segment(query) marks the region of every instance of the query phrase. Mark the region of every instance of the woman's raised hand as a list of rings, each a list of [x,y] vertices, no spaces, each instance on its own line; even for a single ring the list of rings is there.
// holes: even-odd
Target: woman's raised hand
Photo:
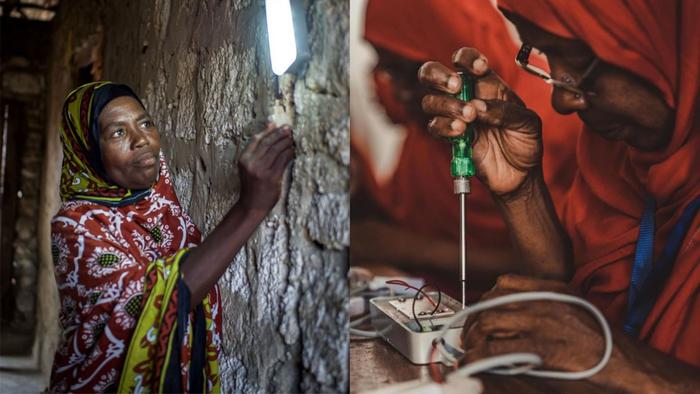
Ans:
[[[238,165],[241,182],[241,195],[239,201],[242,207],[252,212],[257,212],[265,215],[276,205],[281,193],[281,183],[284,172],[294,155],[294,145],[292,137],[292,130],[287,126],[278,128],[270,122],[266,129],[255,135],[240,157]]]
[[[467,124],[473,123],[475,132],[475,141],[473,147],[473,157],[479,177],[496,196],[507,198],[519,194],[529,177],[541,168],[542,154],[541,121],[537,114],[526,108],[522,101],[489,67],[486,57],[474,48],[461,48],[453,54],[454,66],[475,78],[475,99],[465,103],[453,97],[461,88],[461,79],[457,73],[437,62],[427,62],[420,68],[418,77],[421,83],[433,89],[435,93],[424,96],[422,103],[423,110],[434,117],[429,124],[429,130],[432,134],[444,137],[458,136],[467,130]]]

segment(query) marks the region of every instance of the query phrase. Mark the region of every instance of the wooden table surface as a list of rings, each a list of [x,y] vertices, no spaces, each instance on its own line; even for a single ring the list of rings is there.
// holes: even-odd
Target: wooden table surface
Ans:
[[[429,378],[428,367],[415,365],[411,363],[382,339],[352,339],[350,343],[350,393],[356,393],[379,388],[387,385],[424,377]],[[487,374],[481,374],[477,376],[482,382],[485,393],[587,393],[613,392],[587,381],[570,381],[520,376],[514,377],[509,377]]]

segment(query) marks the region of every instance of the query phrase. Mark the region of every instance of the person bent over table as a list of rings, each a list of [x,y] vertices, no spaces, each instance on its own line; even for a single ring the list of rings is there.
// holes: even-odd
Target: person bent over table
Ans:
[[[449,96],[460,89],[459,76],[440,63],[429,62],[420,67],[419,80],[434,90],[423,98],[422,109],[433,116],[429,131],[440,136],[457,136],[473,123],[477,134],[473,152],[479,178],[495,196],[519,255],[522,275],[504,275],[484,298],[525,291],[554,291],[580,294],[601,309],[614,327],[614,350],[609,364],[590,379],[603,386],[637,392],[691,392],[700,386],[700,217],[697,213],[700,202],[700,120],[697,116],[700,58],[700,28],[695,19],[700,13],[699,1],[649,1],[645,2],[536,0],[532,1],[501,0],[498,7],[515,24],[524,44],[517,56],[523,70],[538,75],[553,85],[552,105],[560,114],[577,114],[585,124],[577,145],[578,171],[565,200],[561,221],[557,216],[542,176],[541,119],[489,68],[489,60],[475,48],[461,48],[454,53],[453,63],[476,78],[477,99],[465,104]],[[604,342],[595,322],[585,311],[563,303],[531,302],[514,304],[484,312],[464,324],[463,341],[467,361],[510,352],[535,352],[543,357],[545,367],[569,371],[584,370],[594,365],[602,355]],[[546,53],[551,75],[528,64],[527,57],[534,49]]]

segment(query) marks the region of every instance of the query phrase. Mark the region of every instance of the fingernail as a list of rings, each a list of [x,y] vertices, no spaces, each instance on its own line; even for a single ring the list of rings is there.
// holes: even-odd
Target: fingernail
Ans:
[[[454,75],[451,75],[448,80],[447,87],[451,90],[457,90],[460,88],[461,84],[461,80],[458,76]]]
[[[430,120],[428,124],[428,127],[431,128],[436,124],[437,120],[438,119],[434,118]]]
[[[473,63],[473,67],[474,71],[478,73],[482,73],[486,71],[487,70],[487,66],[486,59],[482,57],[477,58]]]
[[[464,105],[462,109],[462,113],[465,119],[471,119],[474,115],[474,109],[472,105],[466,104],[468,105]]]
[[[481,100],[474,100],[471,102],[478,112],[483,112],[487,111],[487,106],[485,102]]]
[[[462,130],[463,122],[462,122],[459,120],[453,120],[450,125],[452,130],[455,131],[460,131]]]

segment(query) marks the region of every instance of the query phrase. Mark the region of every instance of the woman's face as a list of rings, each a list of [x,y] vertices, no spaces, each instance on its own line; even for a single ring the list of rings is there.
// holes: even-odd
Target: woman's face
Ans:
[[[579,96],[562,88],[554,88],[552,95],[552,105],[557,112],[564,114],[576,112],[589,129],[610,140],[621,140],[638,149],[645,151],[661,150],[669,143],[673,132],[674,111],[667,106],[661,92],[653,84],[629,71],[605,62],[601,60],[592,73],[580,87],[583,91],[595,94]],[[595,58],[595,54],[584,42],[562,38],[545,31],[517,15],[503,12],[515,24],[522,40],[546,54],[553,78],[565,81],[570,80],[576,82]]]
[[[98,118],[98,125],[100,132],[100,146],[104,168],[110,180],[122,187],[130,189],[145,189],[151,187],[157,179],[160,165],[159,158],[160,145],[159,134],[149,115],[137,100],[128,96],[123,96],[111,100],[103,109]]]

